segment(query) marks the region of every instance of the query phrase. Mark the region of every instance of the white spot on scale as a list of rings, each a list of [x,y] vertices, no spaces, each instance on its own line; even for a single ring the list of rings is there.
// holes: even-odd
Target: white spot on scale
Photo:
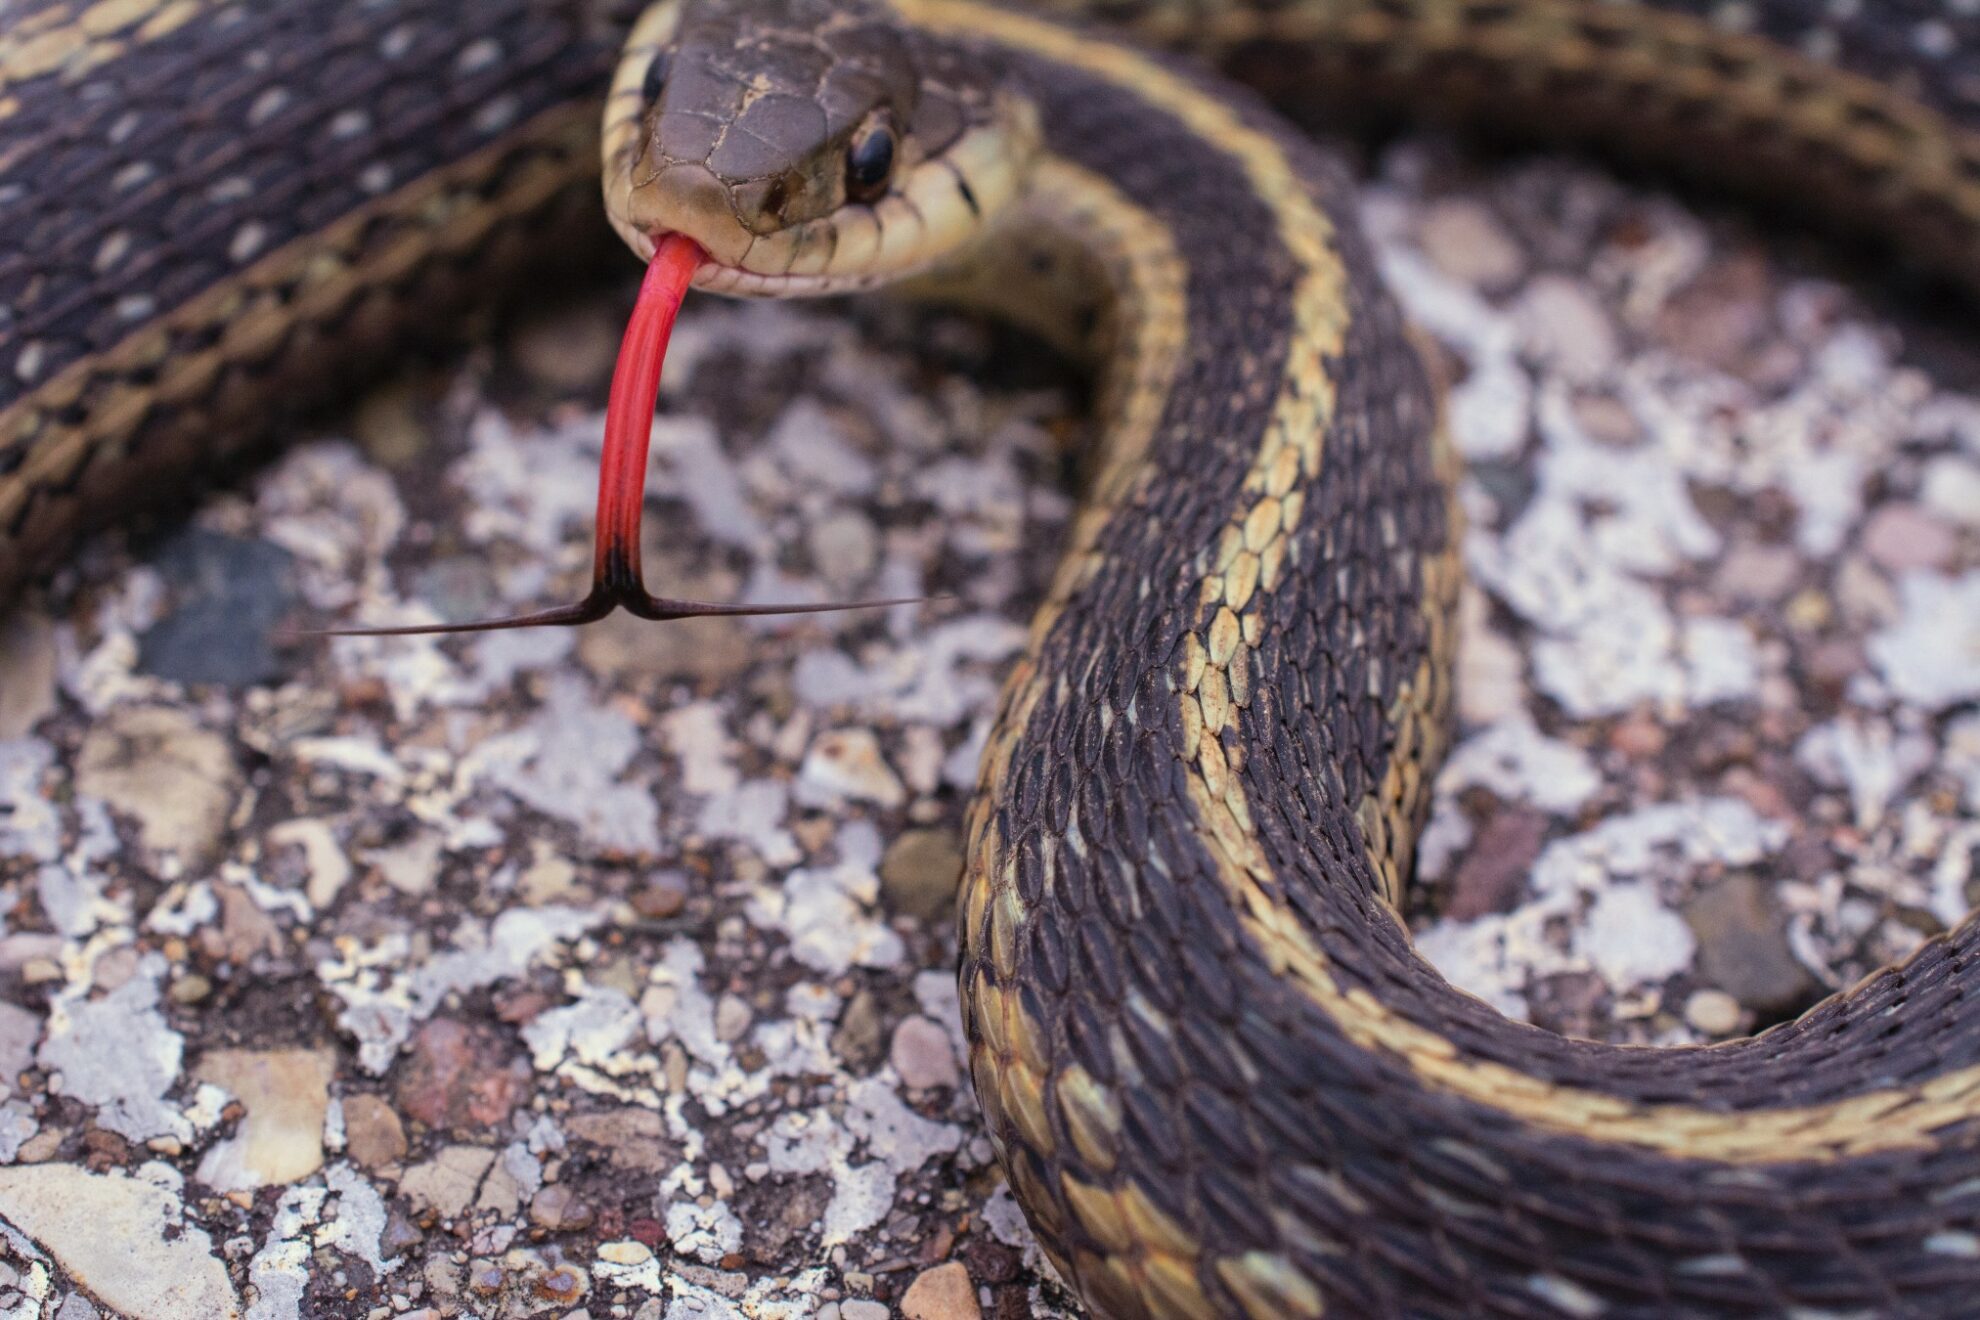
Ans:
[[[1948,1230],[1932,1234],[1924,1240],[1925,1250],[1931,1253],[1969,1259],[1980,1258],[1980,1237],[1970,1232]]]
[[[25,344],[15,359],[14,369],[16,377],[25,383],[31,383],[37,379],[44,365],[46,353],[45,346],[41,341],[31,341]]]
[[[148,162],[140,161],[128,164],[120,168],[112,177],[112,190],[118,192],[126,192],[140,186],[154,178],[157,172],[154,166]]]
[[[122,320],[129,322],[136,322],[148,319],[156,313],[156,300],[152,296],[143,294],[133,294],[120,297],[115,304],[116,315]]]
[[[382,57],[389,60],[397,60],[404,57],[413,46],[415,37],[413,27],[403,24],[389,31],[381,40],[379,50]]]
[[[1734,1276],[1746,1273],[1749,1267],[1743,1257],[1733,1253],[1716,1253],[1709,1255],[1693,1257],[1679,1261],[1676,1266],[1677,1273],[1689,1275]]]
[[[1970,1178],[1945,1189],[1932,1193],[1929,1199],[1935,1204],[1945,1204],[1973,1197],[1980,1197],[1980,1178]]]
[[[1929,58],[1943,58],[1952,54],[1957,48],[1957,38],[1950,25],[1940,21],[1926,21],[1917,24],[1913,30],[1913,44],[1920,53]]]
[[[1602,1315],[1606,1310],[1606,1304],[1583,1286],[1558,1275],[1543,1273],[1530,1276],[1527,1281],[1528,1290],[1568,1315],[1587,1320]]]
[[[269,88],[256,98],[250,107],[248,115],[249,126],[260,126],[277,115],[288,106],[292,98],[289,92],[282,88]]]
[[[461,76],[471,75],[493,65],[501,58],[501,45],[491,38],[483,38],[471,43],[460,52],[455,61],[456,71]]]
[[[1755,20],[1754,6],[1742,0],[1730,0],[1715,7],[1711,16],[1715,24],[1729,31],[1742,32],[1752,30]]]
[[[519,111],[519,103],[514,95],[502,95],[491,100],[475,114],[472,123],[476,131],[485,135],[493,135],[509,127],[515,120]]]
[[[364,169],[358,177],[359,186],[365,191],[374,195],[384,193],[391,188],[393,180],[391,168],[383,163],[376,163]]]
[[[93,262],[93,269],[100,274],[108,272],[121,262],[129,253],[132,241],[129,231],[120,229],[109,234],[99,246]]]
[[[229,257],[236,265],[247,262],[260,252],[267,239],[267,227],[259,221],[249,221],[241,226],[235,233],[229,245]]]
[[[368,112],[357,109],[342,111],[331,122],[329,131],[333,138],[343,140],[361,136],[370,130],[372,120]]]

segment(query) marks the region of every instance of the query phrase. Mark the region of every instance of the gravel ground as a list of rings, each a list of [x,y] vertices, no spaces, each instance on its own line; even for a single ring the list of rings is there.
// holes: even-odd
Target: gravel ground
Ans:
[[[1065,477],[1084,431],[1073,383],[968,322],[901,311],[691,303],[676,340],[656,443],[648,576],[675,593],[762,601],[928,595],[928,604],[852,615],[273,648],[277,621],[407,622],[509,611],[578,594],[587,564],[600,403],[629,288],[553,310],[465,361],[386,384],[248,482],[153,536],[103,540],[0,634],[0,1317],[715,1317],[946,1320],[1068,1314],[994,1168],[961,1077],[950,949],[961,814],[994,697],[1070,510]],[[1514,1014],[1571,1034],[1650,1043],[1722,1039],[1789,1016],[1964,914],[1980,839],[1980,408],[1974,346],[1883,313],[1749,226],[1555,159],[1476,164],[1429,138],[1389,148],[1373,165],[1365,209],[1407,302],[1447,355],[1470,514],[1460,742],[1442,781],[1412,918],[1423,948],[1451,979]]]

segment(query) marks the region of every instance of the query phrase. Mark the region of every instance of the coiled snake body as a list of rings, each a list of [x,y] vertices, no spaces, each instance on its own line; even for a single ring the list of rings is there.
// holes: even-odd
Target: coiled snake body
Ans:
[[[602,144],[612,219],[645,255],[660,231],[686,232],[711,254],[698,282],[741,293],[822,292],[900,277],[999,309],[1101,365],[1105,430],[1079,519],[987,756],[960,907],[961,984],[977,1093],[1012,1186],[1060,1272],[1101,1316],[1980,1315],[1980,1030],[1961,1002],[1977,938],[1970,924],[1785,1028],[1719,1048],[1648,1052],[1566,1040],[1512,1023],[1450,988],[1415,956],[1394,911],[1445,734],[1458,564],[1434,392],[1350,218],[1339,168],[1242,92],[1061,17],[1103,17],[1343,103],[1418,103],[1573,131],[1787,189],[1971,284],[1980,247],[1980,23],[1961,2],[1472,0],[1067,1],[1056,18],[964,0],[687,0],[646,14],[612,0],[298,0],[282,5],[189,0],[26,1],[0,28],[0,590],[14,590],[103,518],[180,488],[265,432],[273,406],[322,393],[582,228]]]

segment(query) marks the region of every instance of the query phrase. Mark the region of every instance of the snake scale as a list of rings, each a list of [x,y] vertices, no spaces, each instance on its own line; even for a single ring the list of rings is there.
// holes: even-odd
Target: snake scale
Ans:
[[[615,0],[14,0],[0,22],[0,592],[32,583],[92,526],[179,494],[266,435],[288,406],[320,398],[544,262],[595,240],[599,154],[611,218],[645,256],[662,230],[688,234],[709,253],[696,281],[738,293],[832,292],[902,278],[1009,315],[1099,367],[1104,432],[1066,555],[1008,691],[984,769],[960,903],[960,979],[974,1081],[999,1159],[1047,1254],[1096,1316],[1955,1316],[1980,1314],[1980,1024],[1963,1005],[1979,938],[1970,923],[1788,1025],[1726,1046],[1653,1052],[1564,1039],[1508,1021],[1447,985],[1416,957],[1395,913],[1449,714],[1456,528],[1434,390],[1354,225],[1342,169],[1250,94],[1150,48],[1193,46],[1290,105],[1391,106],[1593,138],[1817,207],[1970,285],[1980,268],[1980,7],[1967,0],[1060,0],[1049,14],[969,0],[684,0],[646,13]]]

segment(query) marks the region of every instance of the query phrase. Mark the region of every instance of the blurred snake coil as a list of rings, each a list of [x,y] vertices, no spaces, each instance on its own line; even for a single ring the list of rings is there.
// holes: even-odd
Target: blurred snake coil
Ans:
[[[1457,524],[1435,390],[1355,225],[1343,168],[1277,114],[1429,114],[1516,134],[1577,138],[1858,228],[1970,290],[1980,277],[1980,6],[1965,0],[1063,0],[1028,10],[967,0],[758,0],[784,23],[815,16],[819,49],[866,41],[919,64],[936,101],[944,69],[977,72],[1039,135],[1002,239],[931,279],[937,293],[989,303],[1096,366],[1102,434],[1064,560],[1007,690],[975,805],[959,914],[960,981],[974,1083],[999,1159],[1047,1254],[1096,1317],[1980,1316],[1980,1018],[1964,1004],[1979,938],[1971,921],[1788,1025],[1724,1046],[1650,1051],[1565,1039],[1500,1018],[1421,962],[1395,912],[1450,718]],[[618,0],[17,0],[0,8],[0,592],[13,596],[104,523],[191,492],[309,405],[602,236],[598,179],[641,107],[606,94],[640,6]],[[980,102],[945,103],[958,132]]]

